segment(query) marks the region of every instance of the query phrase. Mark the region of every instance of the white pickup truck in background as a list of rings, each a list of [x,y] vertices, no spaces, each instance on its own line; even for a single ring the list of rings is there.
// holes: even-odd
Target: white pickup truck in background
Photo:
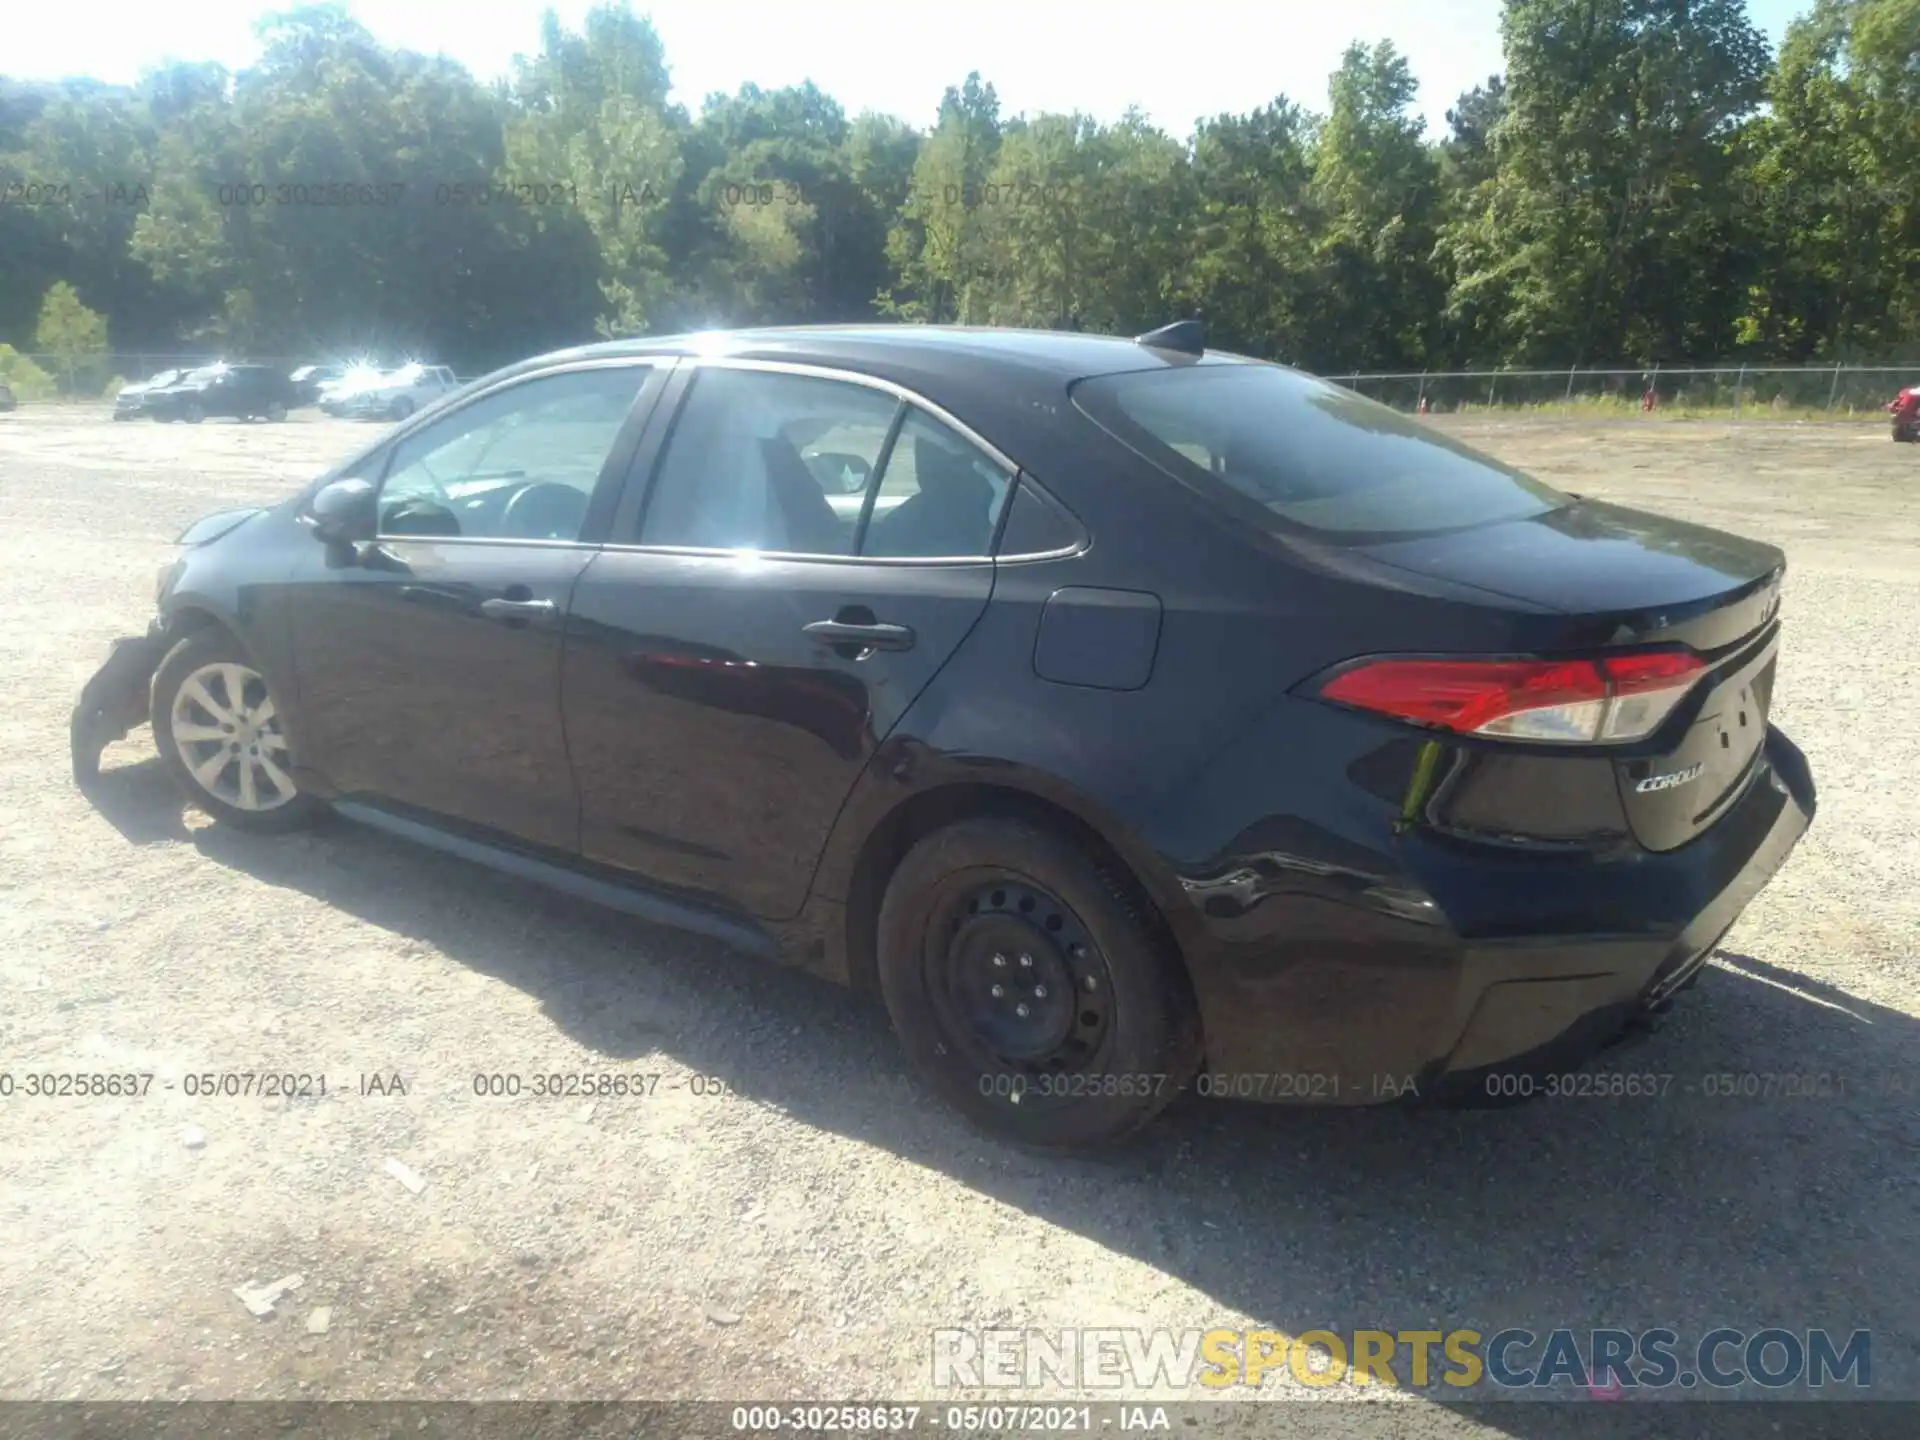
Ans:
[[[345,377],[324,387],[320,396],[320,408],[327,414],[347,418],[402,419],[460,385],[450,367],[412,363],[390,371],[350,371]]]

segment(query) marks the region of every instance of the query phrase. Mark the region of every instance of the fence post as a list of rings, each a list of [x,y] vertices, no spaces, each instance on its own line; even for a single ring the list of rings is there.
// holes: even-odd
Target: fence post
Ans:
[[[1836,362],[1828,400],[1826,408],[1827,412],[1831,413],[1837,393],[1838,381],[1840,377],[1841,367],[1840,363]]]
[[[1490,409],[1495,405],[1495,389],[1497,382],[1497,376],[1498,372],[1497,369],[1490,375],[1489,386],[1489,394],[1487,404]]]
[[[1415,413],[1421,413],[1424,402],[1424,391],[1427,375],[1427,371],[1423,369],[1420,379],[1416,400]]]
[[[1737,422],[1741,415],[1741,399],[1746,367],[1743,363],[1736,380],[1736,386],[1734,400],[1734,417]]]
[[[1577,366],[1567,372],[1569,376],[1565,394],[1563,398],[1563,403],[1570,404],[1571,395],[1577,370]]]

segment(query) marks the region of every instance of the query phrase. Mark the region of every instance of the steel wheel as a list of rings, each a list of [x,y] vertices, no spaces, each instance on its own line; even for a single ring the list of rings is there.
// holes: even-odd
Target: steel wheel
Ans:
[[[289,746],[263,676],[243,663],[222,661],[206,664],[191,672],[177,689],[170,710],[170,732],[179,757],[193,781],[211,797],[244,812],[263,813],[278,810],[296,798],[298,790],[287,771]]]
[[[929,930],[926,955],[928,988],[943,1026],[957,1046],[971,1055],[986,1072],[1016,1076],[1068,1075],[1091,1069],[1102,1054],[1108,1036],[1113,986],[1106,959],[1070,906],[1026,878],[1008,874],[977,882],[953,895]]]

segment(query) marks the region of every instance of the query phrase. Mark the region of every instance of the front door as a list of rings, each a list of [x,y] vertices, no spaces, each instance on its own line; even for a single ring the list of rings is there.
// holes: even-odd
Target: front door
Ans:
[[[303,559],[290,604],[301,759],[341,795],[388,802],[568,852],[578,850],[578,806],[559,710],[559,667],[566,614],[575,583],[593,555],[593,500],[615,486],[641,415],[635,403],[653,369],[642,363],[602,363],[541,373],[486,392],[393,445],[378,498],[379,538],[348,558],[318,545]]]
[[[775,920],[797,914],[840,806],[875,749],[980,618],[993,587],[992,540],[1010,471],[950,426],[885,389],[795,367],[714,361],[697,366],[651,475],[622,505],[606,548],[588,566],[573,594],[562,688],[569,744],[582,795],[582,847],[586,856]]]

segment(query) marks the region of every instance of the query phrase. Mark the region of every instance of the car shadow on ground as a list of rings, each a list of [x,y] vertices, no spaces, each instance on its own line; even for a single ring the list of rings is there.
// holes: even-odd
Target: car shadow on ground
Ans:
[[[301,892],[524,991],[566,1036],[611,1063],[659,1053],[801,1121],[875,1145],[1158,1270],[1218,1302],[1222,1326],[1304,1331],[1503,1329],[1586,1330],[1673,1328],[1685,1370],[1694,1344],[1713,1327],[1872,1332],[1872,1396],[1920,1396],[1920,1070],[1920,1023],[1770,963],[1760,935],[1721,957],[1658,1033],[1602,1054],[1589,1069],[1654,1078],[1647,1096],[1549,1099],[1497,1110],[1294,1109],[1186,1101],[1132,1144],[1096,1158],[1041,1158],[980,1136],[912,1084],[879,1004],[804,975],[568,899],[340,821],[326,821],[316,834],[266,839],[212,827],[191,834],[209,860]],[[113,821],[131,838],[163,836],[180,815],[159,774],[122,780]],[[1504,1402],[1476,1417],[1517,1437],[1583,1433],[1580,1407]],[[1688,1433],[1745,1434],[1769,1417],[1687,1407]],[[1538,1344],[1514,1351],[1515,1365],[1538,1364]],[[1435,1382],[1423,1396],[1470,1398]],[[663,1015],[661,994],[690,997]],[[1566,1382],[1536,1398],[1568,1397]]]
[[[157,755],[135,763],[104,768],[85,788],[86,800],[127,840],[137,846],[188,839],[179,788]]]

